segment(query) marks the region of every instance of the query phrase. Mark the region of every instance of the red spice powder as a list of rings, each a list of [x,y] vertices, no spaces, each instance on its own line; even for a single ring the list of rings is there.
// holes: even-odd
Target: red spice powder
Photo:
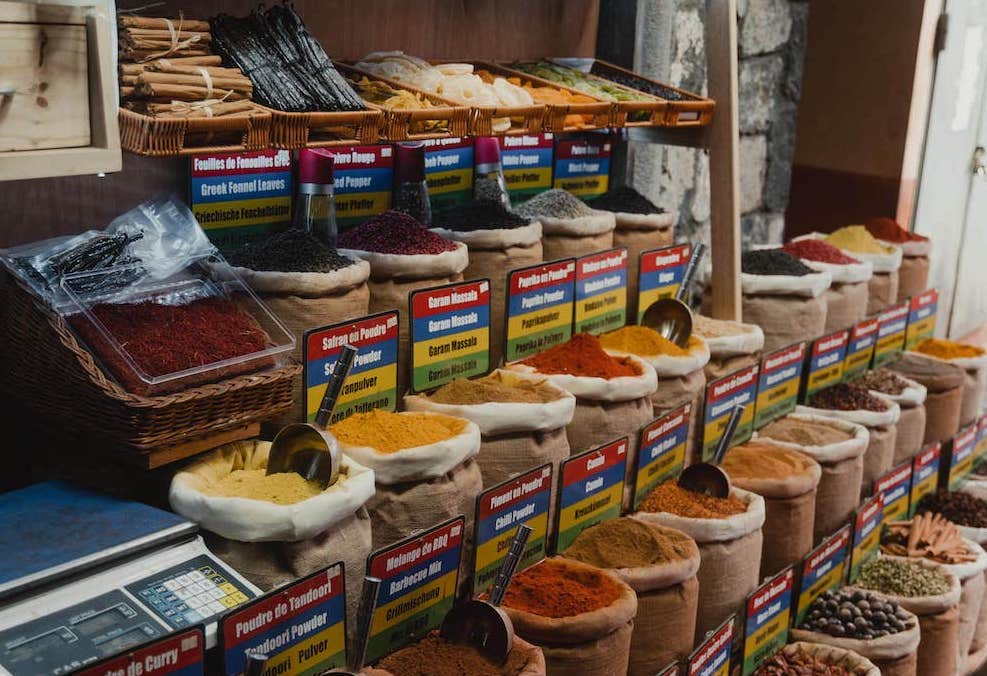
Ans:
[[[609,606],[621,596],[621,587],[610,577],[601,571],[574,565],[557,559],[547,559],[515,575],[508,589],[503,602],[504,606],[542,616],[554,618],[569,617]]]
[[[446,239],[427,229],[416,219],[405,213],[392,210],[375,216],[364,223],[340,234],[338,241],[339,248],[390,254],[437,254],[457,249],[456,243]]]
[[[542,374],[569,374],[577,376],[596,377],[607,379],[625,376],[634,376],[641,375],[638,366],[628,357],[614,357],[605,352],[597,337],[586,333],[578,333],[567,342],[549,349],[521,362],[532,367]]]
[[[839,249],[821,240],[811,239],[805,239],[787,243],[781,248],[786,252],[798,258],[806,260],[840,265],[859,264],[859,260],[844,253]]]
[[[928,238],[911,232],[901,227],[897,222],[890,218],[884,217],[876,217],[868,220],[865,225],[868,232],[876,238],[887,242],[900,243],[915,241],[928,241]]]

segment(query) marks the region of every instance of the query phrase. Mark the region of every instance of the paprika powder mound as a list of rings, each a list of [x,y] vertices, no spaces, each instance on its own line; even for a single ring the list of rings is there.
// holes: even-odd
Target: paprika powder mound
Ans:
[[[893,243],[900,243],[916,241],[928,241],[929,238],[911,232],[900,226],[897,222],[890,218],[886,217],[876,217],[868,220],[865,224],[867,231],[877,239]]]
[[[504,606],[546,617],[556,618],[569,617],[597,610],[611,604],[621,596],[622,590],[618,581],[602,572],[589,567],[572,568],[556,559],[547,559],[515,575],[502,602]]]
[[[567,342],[540,353],[521,362],[545,374],[562,374],[609,379],[620,377],[640,375],[640,371],[632,360],[622,357],[613,357],[605,352],[598,338],[588,333],[580,333],[575,335]]]
[[[725,499],[705,495],[682,488],[673,481],[668,481],[658,486],[647,496],[639,509],[646,512],[666,512],[684,517],[703,519],[717,519],[743,513],[747,510],[747,504],[732,494]]]

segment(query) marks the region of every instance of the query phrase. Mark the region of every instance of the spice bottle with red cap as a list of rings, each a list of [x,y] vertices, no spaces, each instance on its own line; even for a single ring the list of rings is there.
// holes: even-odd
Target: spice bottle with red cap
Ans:
[[[511,205],[505,179],[502,168],[500,147],[498,139],[494,137],[480,137],[475,140],[474,150],[475,158],[474,198],[478,200],[500,202],[506,209],[510,209]]]
[[[393,209],[409,214],[423,224],[427,225],[431,224],[431,209],[425,175],[425,148],[422,142],[411,142],[395,144],[394,166]]]
[[[333,186],[334,155],[326,149],[301,149],[299,153],[297,191],[294,207],[292,223],[294,227],[305,230],[330,247],[336,247],[337,233]]]

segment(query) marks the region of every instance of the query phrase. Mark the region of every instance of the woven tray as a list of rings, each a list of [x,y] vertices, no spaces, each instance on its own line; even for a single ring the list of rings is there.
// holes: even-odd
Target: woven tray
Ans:
[[[685,100],[677,101],[669,99],[663,126],[678,127],[707,126],[712,120],[716,101],[699,95],[641,75],[602,60],[596,59],[591,66],[590,73],[609,81],[606,74],[613,73],[621,75],[629,79],[651,84],[673,91],[682,96]]]
[[[384,117],[381,135],[382,140],[395,142],[400,141],[461,137],[468,135],[471,116],[471,108],[394,80],[370,73],[341,62],[334,62],[335,67],[345,76],[366,77],[373,81],[378,81],[398,90],[405,90],[424,97],[437,106],[432,108],[416,110],[396,110],[366,101],[368,106],[380,110]],[[445,130],[428,131],[414,131],[416,123],[434,122],[444,122]]]
[[[269,146],[272,118],[271,113],[256,105],[256,112],[250,115],[191,118],[163,118],[146,115],[123,108],[119,109],[118,118],[122,149],[136,154],[148,156],[171,156],[215,152],[239,152],[263,149]]]
[[[326,147],[360,144],[371,144],[379,141],[384,122],[383,113],[378,109],[370,109],[359,111],[293,113],[267,109],[272,114],[272,123],[270,140],[273,147],[287,149]]]
[[[292,402],[294,377],[302,371],[296,363],[200,386],[170,395],[146,397],[128,393],[105,375],[90,352],[81,345],[59,315],[44,305],[6,271],[0,271],[0,366],[4,373],[0,388],[39,415],[68,430],[77,431],[145,453],[159,447],[184,442],[238,428],[269,418],[289,409]]]

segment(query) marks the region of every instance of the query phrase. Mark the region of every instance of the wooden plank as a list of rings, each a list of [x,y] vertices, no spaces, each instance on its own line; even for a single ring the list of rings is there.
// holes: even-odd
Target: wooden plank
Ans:
[[[28,2],[20,2],[0,1],[0,23],[47,23],[79,25],[84,25],[88,8],[84,6],[61,5],[55,4],[39,4]]]
[[[229,443],[258,436],[260,432],[260,424],[256,423],[216,434],[169,446],[158,448],[139,457],[138,462],[148,469],[155,469],[179,460],[184,459]]]
[[[738,152],[739,132],[737,88],[737,45],[736,0],[706,0],[706,25],[705,35],[709,96],[715,100],[717,105],[712,123],[708,128],[711,233],[711,257],[713,273],[712,296],[712,316],[720,319],[741,320],[740,264],[741,236],[739,205],[739,161]]]

